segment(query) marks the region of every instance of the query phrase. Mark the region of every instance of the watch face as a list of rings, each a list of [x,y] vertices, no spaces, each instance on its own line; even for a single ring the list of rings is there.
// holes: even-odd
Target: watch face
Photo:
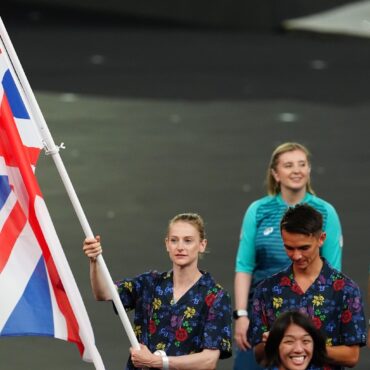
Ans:
[[[233,311],[233,316],[234,320],[239,319],[240,315],[239,317],[239,313],[238,310],[234,310],[236,311]]]

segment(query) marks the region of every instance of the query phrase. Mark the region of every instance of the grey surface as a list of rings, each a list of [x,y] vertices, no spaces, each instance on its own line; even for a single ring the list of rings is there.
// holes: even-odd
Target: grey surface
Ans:
[[[197,211],[206,219],[210,253],[201,263],[202,268],[208,270],[232,293],[233,268],[241,220],[248,204],[265,193],[263,185],[265,170],[271,150],[280,142],[294,140],[307,145],[313,153],[313,185],[318,194],[336,206],[344,229],[344,250],[343,271],[357,281],[365,294],[369,262],[368,230],[370,201],[368,197],[370,153],[368,141],[370,132],[369,82],[370,48],[369,40],[313,36],[306,34],[258,34],[175,28],[126,26],[115,21],[55,20],[42,14],[37,17],[26,15],[22,21],[11,16],[4,20],[56,142],[65,142],[67,147],[62,156],[94,232],[102,235],[106,262],[113,278],[134,275],[152,268],[167,269],[169,265],[163,245],[163,238],[168,219],[178,212]],[[128,343],[121,324],[109,304],[94,302],[89,285],[88,264],[81,251],[83,235],[50,158],[42,157],[37,172],[46,201],[88,310],[95,333],[96,341],[108,369],[122,369],[127,357]],[[92,365],[82,362],[73,344],[45,338],[0,338],[0,369],[93,369]],[[370,366],[369,349],[362,349],[359,370],[368,370]],[[232,359],[219,362],[218,369],[232,370]]]

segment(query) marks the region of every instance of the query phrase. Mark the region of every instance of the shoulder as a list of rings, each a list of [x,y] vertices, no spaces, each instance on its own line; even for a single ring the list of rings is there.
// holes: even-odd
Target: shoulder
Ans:
[[[257,208],[261,206],[274,205],[276,202],[277,204],[277,196],[268,195],[258,199],[251,203],[250,207],[254,207]]]
[[[277,196],[272,196],[268,195],[255,201],[251,203],[247,210],[246,215],[246,217],[252,217],[250,216],[259,217],[265,217],[263,216],[272,212],[276,212],[277,207],[281,206],[280,205]]]
[[[223,288],[223,286],[216,282],[213,278],[210,273],[206,272],[201,272],[204,274],[202,275],[200,283],[206,287],[207,289],[207,293],[210,294],[214,294],[218,296],[223,296],[230,297],[229,293]]]
[[[278,284],[282,284],[287,285],[284,283],[286,279],[290,279],[291,269],[291,265],[288,266],[288,267],[280,271],[261,281],[257,286],[256,290],[263,291],[267,291]]]
[[[325,269],[325,273],[329,278],[330,279],[333,286],[334,290],[338,291],[340,290],[347,291],[351,291],[356,290],[360,291],[360,289],[357,283],[343,272],[338,270],[333,267],[325,260],[324,259]]]
[[[168,272],[160,272],[156,270],[151,270],[136,276],[134,279],[135,281],[144,283],[149,284],[154,284],[159,281],[163,279],[166,279],[171,274]]]
[[[315,195],[309,193],[307,201],[308,204],[322,212],[329,213],[337,213],[333,205],[327,201]]]

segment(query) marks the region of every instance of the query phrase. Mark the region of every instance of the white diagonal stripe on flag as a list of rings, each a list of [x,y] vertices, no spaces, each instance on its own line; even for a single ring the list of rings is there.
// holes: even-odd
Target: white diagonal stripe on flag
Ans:
[[[54,328],[54,336],[59,339],[66,340],[68,340],[67,324],[64,316],[61,312],[58,305],[53,289],[50,289],[50,294],[53,314]],[[48,272],[46,270],[47,274],[49,287],[53,287],[52,286]]]
[[[28,119],[15,118],[14,117],[17,128],[22,140],[23,144],[24,145],[28,147],[42,148],[43,147],[41,138],[35,128],[31,121]]]
[[[6,201],[0,211],[0,233],[2,229],[4,225],[11,212],[17,201],[17,200],[14,193],[12,192],[10,192],[8,197]]]

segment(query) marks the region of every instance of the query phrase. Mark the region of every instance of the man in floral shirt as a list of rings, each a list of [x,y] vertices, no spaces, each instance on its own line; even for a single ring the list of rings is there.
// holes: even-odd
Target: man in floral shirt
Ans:
[[[322,229],[322,217],[320,213],[305,203],[288,209],[281,222],[281,232],[286,252],[292,263],[289,267],[266,279],[259,284],[254,295],[250,329],[248,334],[255,351],[256,360],[263,365],[264,359],[264,344],[272,324],[282,312],[290,310],[298,310],[310,316],[317,328],[325,334],[327,339],[327,353],[333,363],[324,368],[339,370],[346,366],[351,367],[355,366],[359,359],[360,346],[366,345],[366,325],[360,290],[356,283],[342,273],[332,268],[319,254],[319,249],[322,245],[326,236]]]

